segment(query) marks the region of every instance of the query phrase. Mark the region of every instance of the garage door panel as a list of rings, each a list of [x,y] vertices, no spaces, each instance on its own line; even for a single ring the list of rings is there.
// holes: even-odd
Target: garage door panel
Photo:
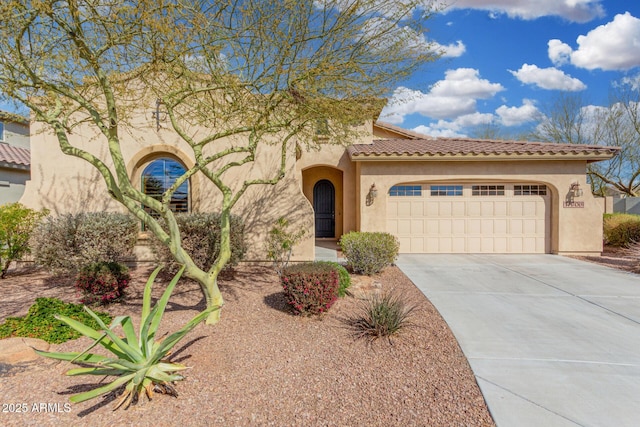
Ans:
[[[472,217],[477,217],[481,216],[481,203],[478,201],[468,201],[467,204],[467,216]]]
[[[411,212],[411,217],[414,218],[418,217],[419,218],[424,216],[424,203],[421,201],[411,202],[410,214]]]
[[[463,219],[454,219],[451,221],[452,227],[452,234],[455,235],[464,236],[466,233],[466,221]]]
[[[426,202],[426,216],[430,218],[435,218],[439,217],[439,207],[437,202],[435,201],[428,201],[430,202]]]
[[[450,235],[452,232],[452,220],[450,219],[440,219],[438,222],[438,235]]]
[[[414,237],[416,238],[411,238],[411,252],[414,253],[421,253],[425,252],[424,241],[425,239],[422,237]]]
[[[494,233],[494,220],[492,219],[484,219],[482,220],[481,221],[481,234],[485,235]]]
[[[440,203],[439,204],[439,217],[443,218],[444,217],[451,217],[452,215],[452,203],[450,202],[442,202]]]
[[[472,253],[480,253],[482,247],[481,242],[481,238],[478,236],[469,236],[467,239],[467,252]]]
[[[466,247],[466,238],[463,236],[460,236],[456,237],[452,237],[451,241],[452,249],[452,253],[465,253],[467,252]]]
[[[545,253],[549,250],[550,210],[548,196],[528,195],[514,195],[513,185],[504,185],[504,194],[479,195],[471,189],[472,184],[465,184],[462,194],[433,195],[423,187],[422,194],[409,197],[389,198],[387,213],[388,217],[387,230],[400,238],[401,252],[428,253]]]
[[[467,233],[470,234],[480,234],[481,232],[481,219],[471,218],[467,220]]]
[[[406,218],[411,217],[411,202],[406,201],[402,201],[397,203],[397,216],[400,218]]]
[[[522,215],[525,217],[535,217],[537,213],[537,203],[534,201],[530,201],[522,203],[523,209]]]
[[[507,220],[503,218],[504,219],[498,219],[494,220],[494,233],[497,234],[502,235],[506,235],[508,232]]]
[[[466,212],[465,206],[465,202],[452,202],[452,216],[455,217],[465,217]]]
[[[481,203],[481,216],[484,217],[489,217],[494,215],[494,202],[492,201],[485,201]]]
[[[495,237],[493,240],[493,251],[496,253],[507,253],[509,252],[508,243],[508,239],[505,237]]]
[[[399,219],[398,222],[398,233],[401,235],[411,235],[411,220],[409,219]]]

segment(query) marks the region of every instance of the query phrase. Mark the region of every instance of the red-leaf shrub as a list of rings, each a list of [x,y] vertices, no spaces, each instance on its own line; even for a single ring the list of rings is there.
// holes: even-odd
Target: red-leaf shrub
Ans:
[[[331,266],[326,264],[312,263],[305,263],[292,266],[284,270],[281,278],[281,282],[284,292],[286,300],[296,314],[320,314],[327,311],[338,298],[339,281],[339,277],[335,269]]]
[[[83,295],[81,302],[88,305],[93,304],[105,305],[123,299],[130,280],[127,267],[119,263],[113,262],[101,262],[91,264],[83,268],[76,277],[75,286]]]

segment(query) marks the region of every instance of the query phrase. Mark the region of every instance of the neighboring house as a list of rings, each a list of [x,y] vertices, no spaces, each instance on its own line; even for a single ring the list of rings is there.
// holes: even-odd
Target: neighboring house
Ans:
[[[593,197],[586,182],[587,163],[612,158],[619,149],[611,147],[448,138],[432,138],[380,122],[368,122],[365,135],[348,147],[331,145],[315,151],[292,153],[285,178],[275,186],[256,186],[248,191],[233,212],[244,218],[250,241],[248,259],[264,259],[264,238],[279,216],[286,216],[294,227],[308,229],[307,238],[295,248],[295,259],[314,259],[314,238],[336,239],[350,231],[387,231],[399,237],[402,252],[425,253],[526,253],[599,254],[602,249],[602,201]],[[22,201],[33,208],[46,207],[57,213],[124,209],[110,199],[99,176],[86,162],[62,154],[51,132],[39,132],[41,125],[35,124],[32,142],[32,176]],[[149,192],[157,191],[161,183],[193,164],[187,146],[171,130],[155,128],[157,124],[148,113],[129,133],[121,145],[131,177]],[[200,177],[194,176],[175,201],[174,208],[181,211],[216,211],[217,189]],[[256,164],[231,172],[243,177],[273,169],[279,160],[278,154],[265,145]],[[103,156],[88,129],[69,135],[74,143]]]
[[[24,192],[25,184],[30,178],[29,126],[29,121],[27,118],[7,112],[0,111],[0,205],[18,201]]]

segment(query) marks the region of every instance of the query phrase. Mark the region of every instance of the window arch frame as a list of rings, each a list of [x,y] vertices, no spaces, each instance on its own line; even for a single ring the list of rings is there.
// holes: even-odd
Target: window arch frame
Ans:
[[[163,162],[161,179],[166,182],[161,183],[162,187],[162,191],[158,193],[156,199],[160,200],[161,197],[177,178],[187,171],[187,167],[178,159],[173,156],[164,153],[151,159],[140,166],[140,189],[145,195],[149,195],[146,186],[145,178],[148,178],[148,171],[158,163]],[[169,208],[175,213],[188,213],[192,211],[192,186],[191,179],[186,179],[188,180],[179,187],[186,186],[186,191],[182,191],[186,199],[185,207],[181,209],[174,209],[173,197]],[[167,175],[167,163],[177,166],[182,170],[176,174]],[[152,216],[157,217],[158,215],[148,207],[142,206]],[[180,194],[177,190],[173,196]]]

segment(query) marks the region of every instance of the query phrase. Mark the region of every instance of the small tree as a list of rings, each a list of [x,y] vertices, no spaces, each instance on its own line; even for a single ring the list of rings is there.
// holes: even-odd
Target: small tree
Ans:
[[[185,275],[199,282],[209,308],[224,304],[216,279],[230,258],[230,216],[233,208],[251,186],[276,184],[287,174],[287,161],[296,147],[335,143],[348,144],[366,122],[381,108],[380,97],[390,94],[397,84],[419,67],[438,57],[423,36],[425,21],[432,9],[430,1],[412,0],[393,2],[374,0],[287,0],[274,5],[273,1],[143,0],[2,0],[0,6],[0,86],[7,95],[31,108],[33,119],[43,123],[55,136],[63,152],[91,163],[101,175],[111,196],[146,224],[146,228],[168,247],[178,263],[185,266]],[[140,110],[156,104],[168,118],[169,128],[189,147],[192,164],[158,199],[145,193],[127,171],[128,160],[121,145],[121,135],[126,134]],[[221,236],[219,257],[207,268],[200,269],[181,245],[180,231],[171,208],[172,195],[196,173],[213,184],[218,191]],[[260,177],[248,175],[245,180],[229,180],[228,170],[247,168],[260,157],[263,145],[279,147],[279,162]],[[74,131],[83,132],[95,132],[91,150],[79,146],[71,135]],[[207,323],[217,323],[220,311],[212,311]],[[98,145],[109,154],[105,157],[96,155]],[[163,218],[168,230],[162,228],[157,218]]]
[[[19,260],[25,255],[30,252],[29,241],[31,234],[48,212],[44,211],[39,212],[25,207],[17,202],[0,206],[0,267],[1,271],[0,278],[4,280],[11,262]]]
[[[269,232],[266,243],[267,258],[273,262],[273,266],[278,275],[282,278],[282,273],[289,263],[293,248],[305,236],[305,230],[301,230],[293,231],[289,230],[289,223],[286,218],[280,217],[274,226]]]

